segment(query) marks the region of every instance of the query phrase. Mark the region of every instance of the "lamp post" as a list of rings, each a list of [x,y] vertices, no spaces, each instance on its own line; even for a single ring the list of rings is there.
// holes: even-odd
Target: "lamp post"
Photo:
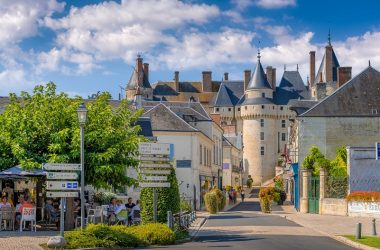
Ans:
[[[80,127],[80,142],[81,168],[81,186],[80,190],[81,208],[81,231],[83,230],[85,211],[85,206],[84,191],[85,187],[84,182],[84,135],[84,128],[87,121],[87,113],[88,111],[85,106],[83,102],[78,108],[77,110],[78,120]]]

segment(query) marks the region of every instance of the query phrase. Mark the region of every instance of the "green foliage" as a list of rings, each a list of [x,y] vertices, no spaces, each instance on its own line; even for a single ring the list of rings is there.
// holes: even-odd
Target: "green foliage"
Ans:
[[[79,105],[83,100],[79,97],[72,99],[65,93],[56,93],[56,85],[50,82],[43,86],[36,86],[31,94],[24,92],[19,96],[10,93],[10,104],[5,107],[4,113],[0,115],[0,168],[4,169],[20,163],[25,169],[41,168],[41,164],[45,162],[76,163],[80,161],[80,130],[76,111]],[[86,104],[88,111],[88,120],[85,130],[85,172],[86,184],[90,184],[97,188],[117,188],[134,183],[134,180],[125,176],[125,166],[137,167],[138,162],[134,159],[138,152],[138,142],[143,139],[136,134],[140,128],[134,125],[142,111],[132,114],[127,105],[127,101],[121,101],[117,108],[113,108],[109,103],[110,93],[102,93]]]
[[[180,198],[177,180],[174,168],[172,168],[169,176],[168,177],[168,182],[170,182],[170,188],[156,188],[157,192],[157,218],[158,222],[162,223],[166,223],[167,217],[167,211],[172,211],[173,214],[178,213],[180,209]],[[141,204],[141,218],[144,223],[148,223],[153,222],[153,188],[142,188],[140,196]]]
[[[274,187],[262,187],[264,188],[260,188],[259,194],[259,198],[262,212],[266,213],[270,213],[270,202],[273,201],[277,193]]]
[[[206,193],[204,197],[205,201],[206,209],[210,212],[208,213],[214,214],[220,211],[224,211],[223,210],[226,204],[226,198],[223,192],[217,188],[215,186],[210,192]]]
[[[329,175],[333,176],[337,176],[346,177],[347,175],[347,151],[345,147],[343,146],[336,149],[336,155],[335,159],[330,162],[330,164]]]
[[[179,226],[179,224],[175,223],[174,226],[173,232],[174,230],[176,240],[180,240],[185,239],[189,237],[189,232],[185,229]]]
[[[242,188],[240,185],[236,185],[238,186],[235,186],[235,190],[238,192],[241,192]]]
[[[129,247],[134,247],[152,245],[164,245],[173,244],[175,241],[175,233],[165,225],[161,224],[148,224],[137,226],[129,227],[122,225],[109,226],[102,224],[91,224],[82,232],[79,230],[65,232],[65,238],[67,241],[67,248],[71,249],[84,248],[106,247],[106,248]]]
[[[181,211],[185,212],[188,211],[192,211],[193,209],[193,208],[190,202],[184,199],[182,199],[180,204],[181,208]]]
[[[232,190],[232,186],[228,185],[225,187],[225,188],[227,192],[231,191]]]
[[[248,180],[247,178],[246,184],[248,188],[251,188],[253,183],[253,179],[252,179],[251,175],[248,175]]]
[[[96,202],[102,205],[110,204],[112,198],[116,198],[116,194],[111,192],[96,192],[94,196],[94,202]]]

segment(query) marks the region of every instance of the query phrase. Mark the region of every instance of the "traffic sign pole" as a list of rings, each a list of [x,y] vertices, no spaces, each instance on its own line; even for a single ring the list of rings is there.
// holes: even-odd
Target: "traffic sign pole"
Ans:
[[[61,198],[61,204],[60,219],[60,233],[61,237],[64,237],[64,208],[66,204],[66,198]]]
[[[153,209],[153,220],[156,224],[157,220],[157,195],[156,188],[153,188],[153,206],[154,204]]]

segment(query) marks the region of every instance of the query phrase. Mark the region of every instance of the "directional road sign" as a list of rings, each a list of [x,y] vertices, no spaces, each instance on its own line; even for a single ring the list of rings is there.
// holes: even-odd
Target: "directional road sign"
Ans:
[[[170,170],[154,170],[146,169],[142,169],[141,168],[140,173],[145,174],[157,174],[168,175],[170,174]]]
[[[139,183],[140,187],[170,187],[170,183],[168,182],[145,182],[141,183],[141,182]]]
[[[167,181],[167,176],[147,176],[143,175],[141,178],[142,180],[147,181]]]
[[[140,166],[140,168],[171,168],[171,165],[169,164],[163,164],[147,163],[141,163]]]
[[[78,182],[76,181],[47,181],[46,184],[47,189],[50,190],[77,190],[78,188]]]
[[[143,155],[169,155],[170,153],[170,144],[162,143],[139,143],[139,153]]]
[[[81,170],[81,166],[80,164],[76,164],[58,163],[46,163],[42,165],[45,170],[62,171],[66,171],[64,170],[71,171],[79,171]]]
[[[48,191],[46,194],[47,197],[55,198],[62,197],[79,197],[78,192],[50,192]]]
[[[78,174],[74,172],[47,172],[47,179],[64,180],[77,180],[78,178]]]
[[[379,160],[380,158],[380,143],[378,142],[376,142],[376,160]]]
[[[140,159],[138,160],[143,161],[154,161],[167,162],[171,160],[167,157],[158,157],[144,156],[140,156]]]

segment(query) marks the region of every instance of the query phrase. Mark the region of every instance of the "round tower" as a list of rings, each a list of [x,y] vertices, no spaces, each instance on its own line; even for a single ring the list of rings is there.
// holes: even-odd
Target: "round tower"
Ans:
[[[277,108],[273,101],[273,90],[266,77],[260,61],[260,52],[258,52],[258,63],[245,92],[244,98],[245,98],[240,107],[240,115],[243,122],[243,143],[244,147],[243,154],[243,160],[245,168],[253,179],[254,185],[259,185],[263,182],[274,177],[275,173],[275,167],[277,156],[276,145],[277,131],[276,126],[277,112]]]

